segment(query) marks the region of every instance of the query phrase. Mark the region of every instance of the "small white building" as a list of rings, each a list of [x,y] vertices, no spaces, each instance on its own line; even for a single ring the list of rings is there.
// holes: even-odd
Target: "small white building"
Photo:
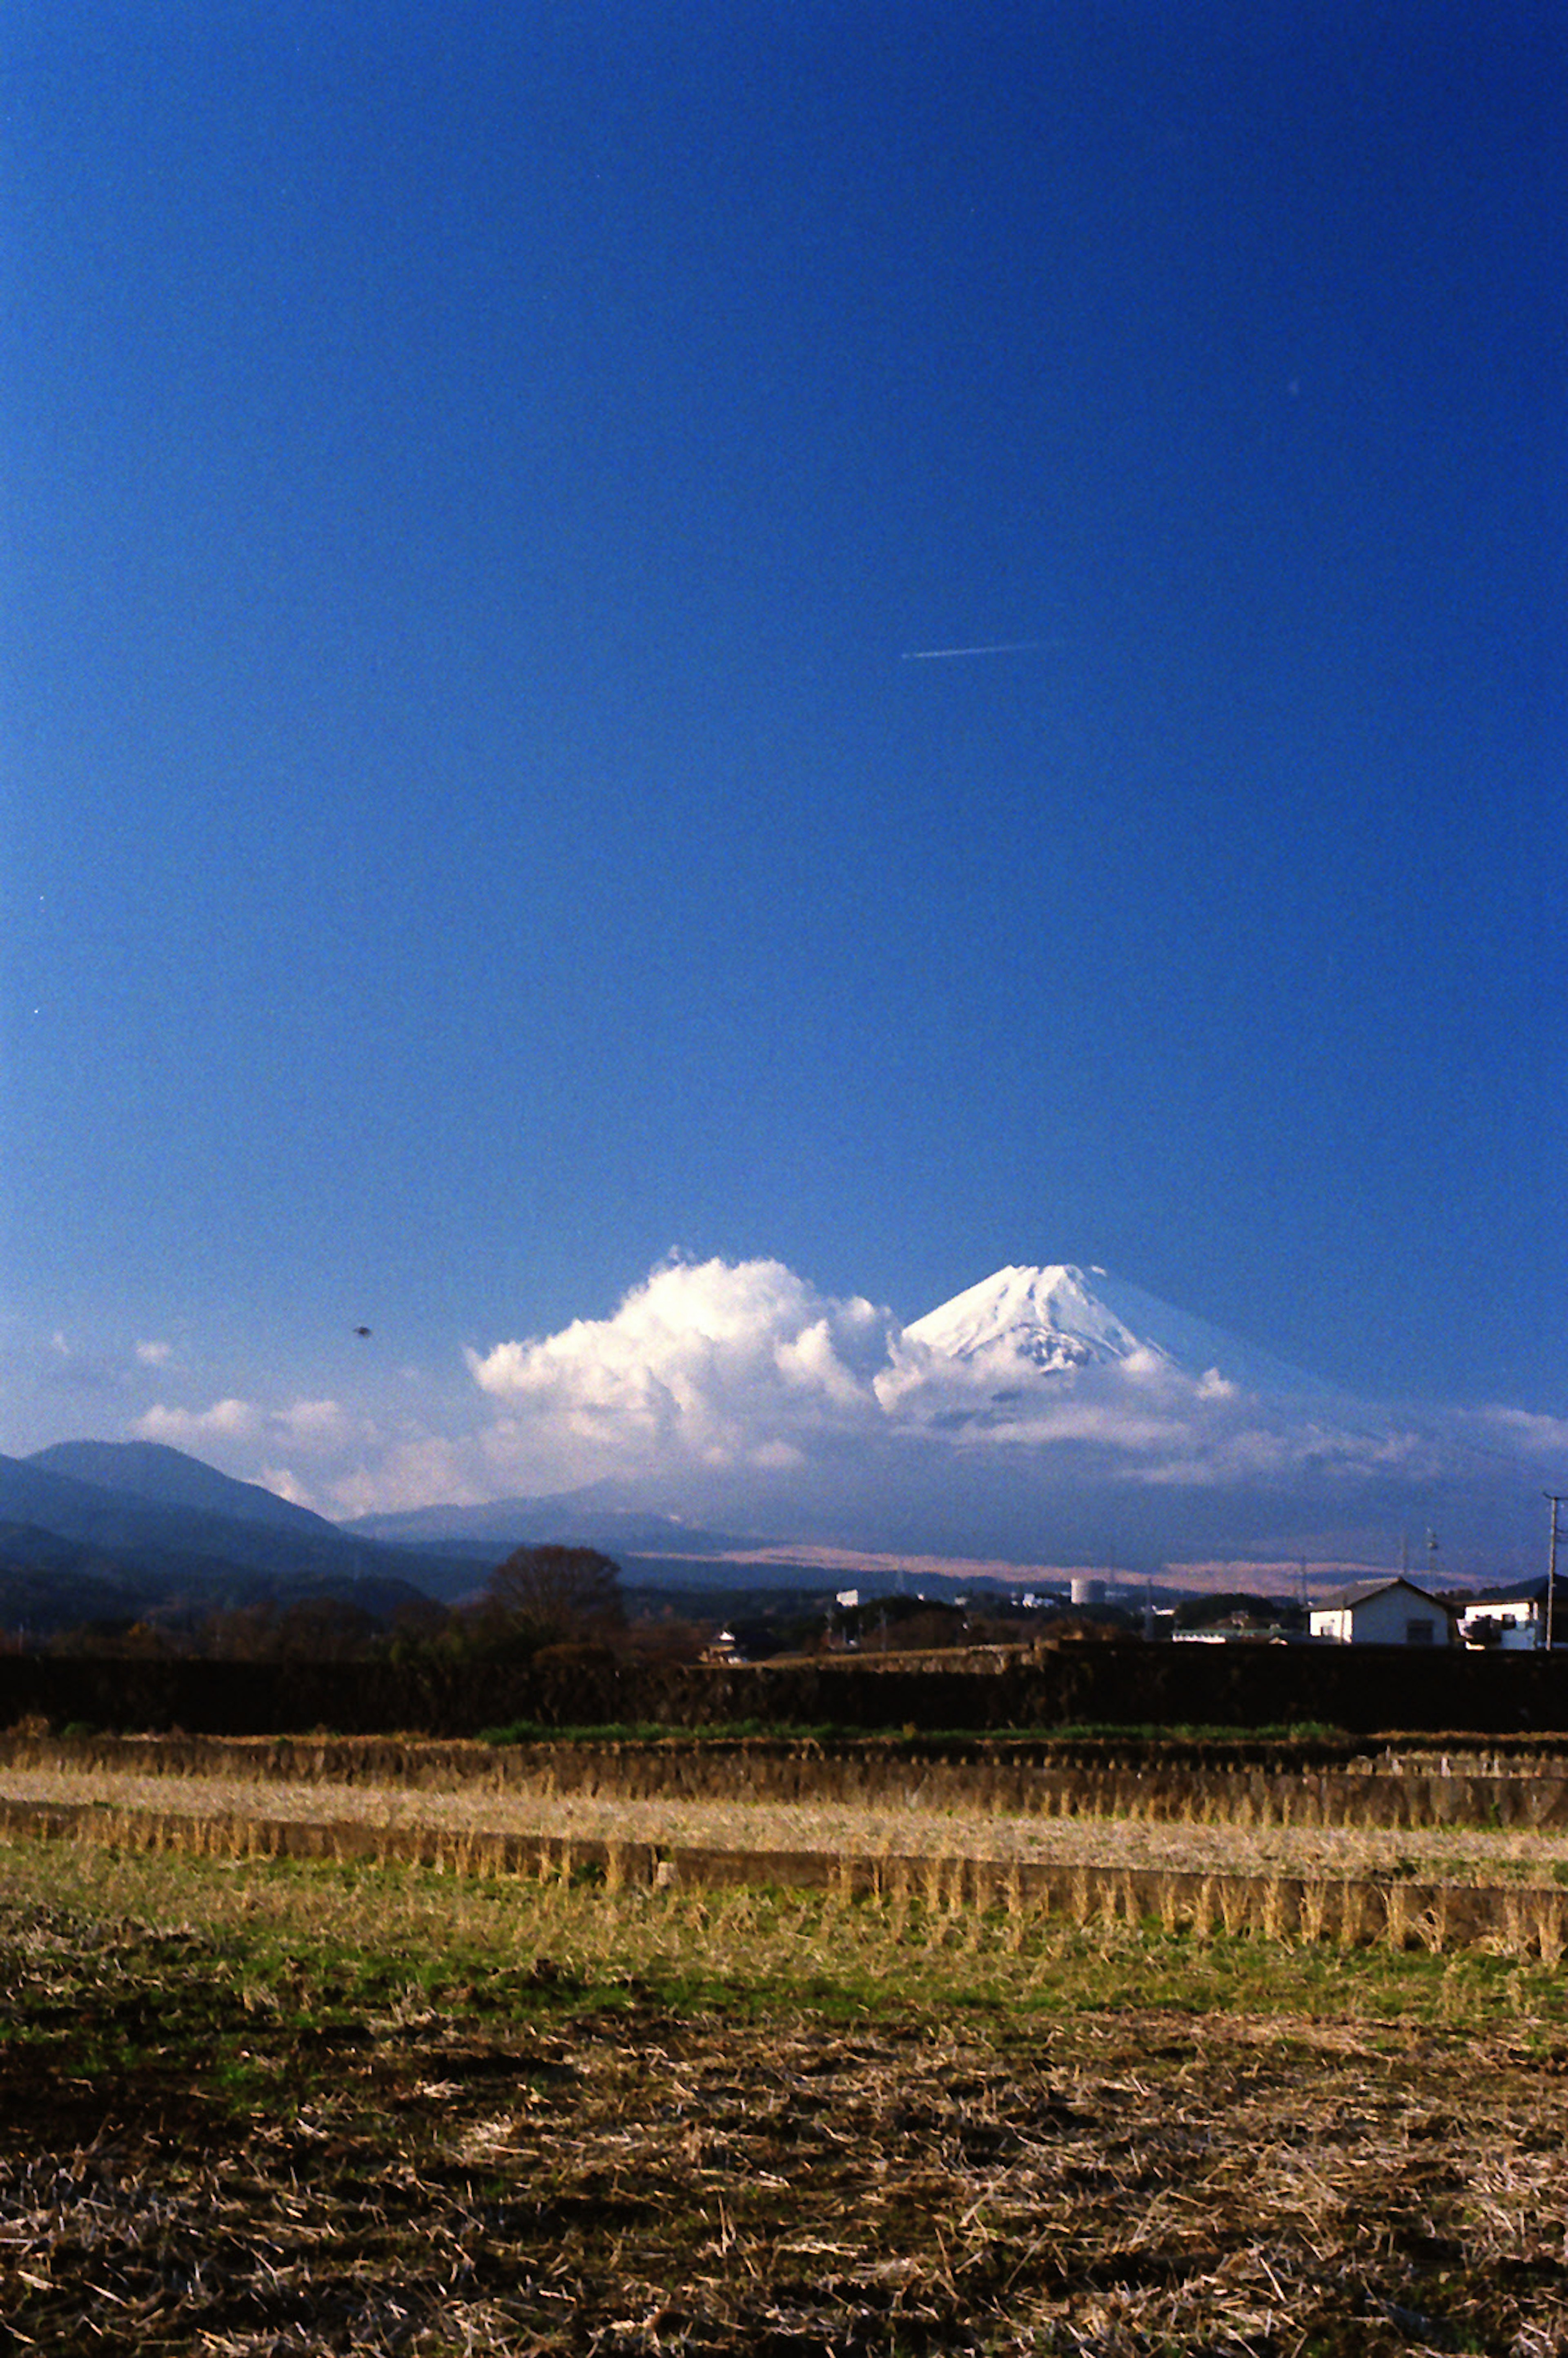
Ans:
[[[1533,1650],[1545,1646],[1545,1583],[1540,1581],[1498,1596],[1471,1602],[1465,1606],[1459,1633],[1467,1645],[1510,1650]]]
[[[1444,1646],[1455,1642],[1455,1616],[1453,1606],[1402,1577],[1353,1585],[1333,1593],[1310,1608],[1311,1637],[1340,1643]]]

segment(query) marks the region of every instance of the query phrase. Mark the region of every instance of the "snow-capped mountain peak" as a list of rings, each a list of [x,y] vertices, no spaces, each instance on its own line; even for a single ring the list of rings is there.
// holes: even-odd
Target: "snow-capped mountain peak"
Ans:
[[[1022,1360],[1048,1376],[1139,1357],[1145,1366],[1160,1362],[1196,1380],[1213,1373],[1249,1391],[1296,1394],[1324,1391],[1320,1382],[1098,1268],[1055,1263],[1042,1267],[1007,1266],[905,1327],[905,1336],[939,1357],[999,1366]]]
[[[1038,1268],[1008,1265],[909,1325],[904,1333],[931,1351],[966,1362],[1004,1349],[1046,1370],[1128,1357],[1141,1347],[1141,1338],[1090,1285],[1105,1279],[1105,1271],[1060,1264]]]

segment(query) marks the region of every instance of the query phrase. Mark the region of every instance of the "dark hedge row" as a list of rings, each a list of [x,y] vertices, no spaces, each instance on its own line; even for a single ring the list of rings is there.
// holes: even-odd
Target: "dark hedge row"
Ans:
[[[1174,1648],[1130,1642],[1064,1647],[989,1670],[883,1669],[838,1660],[792,1668],[651,1669],[597,1659],[534,1664],[474,1661],[272,1662],[0,1656],[0,1727],[39,1715],[54,1725],[248,1735],[329,1730],[362,1735],[400,1731],[456,1737],[528,1721],[543,1728],[665,1725],[673,1729],[746,1725],[873,1730],[1043,1729],[1064,1725],[1274,1728],[1303,1722],[1362,1736],[1390,1729],[1505,1735],[1568,1730],[1568,1657],[1375,1648]]]

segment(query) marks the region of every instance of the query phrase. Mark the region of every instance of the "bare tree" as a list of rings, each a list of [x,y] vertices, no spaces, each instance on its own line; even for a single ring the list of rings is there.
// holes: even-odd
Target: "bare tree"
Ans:
[[[537,1646],[602,1640],[624,1628],[626,1617],[620,1585],[620,1569],[613,1560],[590,1548],[545,1544],[521,1547],[493,1571],[487,1585],[487,1602],[503,1617],[512,1632]]]

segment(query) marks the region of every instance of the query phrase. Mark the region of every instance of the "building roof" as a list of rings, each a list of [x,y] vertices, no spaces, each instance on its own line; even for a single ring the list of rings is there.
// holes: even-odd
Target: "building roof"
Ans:
[[[1532,1578],[1473,1593],[1466,1597],[1463,1610],[1472,1610],[1477,1607],[1545,1602],[1549,1582],[1545,1574]]]
[[[1399,1590],[1403,1590],[1422,1603],[1436,1606],[1447,1613],[1454,1614],[1459,1609],[1447,1599],[1422,1589],[1403,1576],[1348,1585],[1333,1592],[1315,1602],[1310,1609],[1314,1613],[1332,1610],[1350,1610],[1377,1597]]]

